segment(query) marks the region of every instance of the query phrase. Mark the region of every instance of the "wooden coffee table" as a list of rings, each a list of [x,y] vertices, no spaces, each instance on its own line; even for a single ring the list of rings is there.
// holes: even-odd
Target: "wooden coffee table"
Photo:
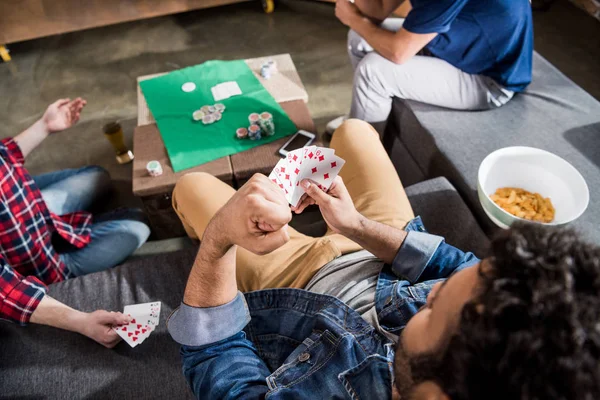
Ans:
[[[133,150],[135,157],[133,164],[133,193],[141,198],[154,235],[158,239],[162,239],[186,235],[172,207],[171,194],[177,180],[182,176],[191,172],[204,172],[209,173],[226,183],[236,188],[240,187],[255,173],[268,174],[279,160],[278,150],[289,138],[283,138],[271,143],[256,147],[247,151],[224,157],[199,166],[175,173],[172,168],[158,128],[149,111],[147,104],[138,84],[138,127],[134,130],[133,143]],[[290,56],[286,54],[270,57],[245,60],[267,89],[279,103],[299,129],[315,132],[315,127],[306,104],[308,97]],[[268,59],[274,59],[277,63],[279,72],[266,82],[259,74],[260,66]],[[152,160],[160,161],[164,173],[159,177],[150,177],[146,171],[146,164]],[[162,73],[138,78],[138,82],[145,79],[162,75]]]

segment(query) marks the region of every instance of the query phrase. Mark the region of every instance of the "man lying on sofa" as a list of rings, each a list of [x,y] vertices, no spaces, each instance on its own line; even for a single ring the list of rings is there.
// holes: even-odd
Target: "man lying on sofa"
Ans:
[[[287,227],[292,215],[284,195],[265,177],[257,174],[206,221],[201,220],[214,210],[211,205],[191,201],[223,194],[226,189],[207,175],[189,175],[175,189],[174,203],[188,230],[202,234],[202,242],[180,306],[169,319],[168,328],[174,339],[182,345],[184,373],[196,397],[216,399],[295,398],[391,398],[395,387],[402,398],[423,399],[596,398],[600,393],[600,332],[597,319],[600,284],[600,249],[582,243],[573,232],[534,225],[519,225],[493,242],[491,256],[482,261],[445,243],[442,238],[426,233],[418,217],[403,229],[376,221],[359,210],[373,211],[353,198],[340,177],[326,194],[304,181],[308,196],[296,211],[301,212],[308,204],[317,203],[332,232],[323,239],[339,242],[335,235],[343,235],[361,251],[353,251],[321,267],[312,249],[328,252],[332,248],[318,238],[298,256],[290,249],[299,234]],[[364,159],[348,157],[352,152],[345,146],[359,130],[370,139],[359,148],[377,154],[378,135],[362,123],[345,124],[334,136],[334,144],[345,149],[346,167]],[[266,284],[296,285],[303,271],[313,271],[303,289],[289,288],[261,290],[241,295],[239,287],[262,285],[245,277],[261,276],[263,266],[276,276]],[[350,167],[350,176],[343,177],[350,187],[370,184],[357,177]],[[391,184],[386,190],[370,194],[375,199],[385,199],[398,188]],[[403,198],[379,201],[380,209]],[[194,192],[196,183],[206,184]]]

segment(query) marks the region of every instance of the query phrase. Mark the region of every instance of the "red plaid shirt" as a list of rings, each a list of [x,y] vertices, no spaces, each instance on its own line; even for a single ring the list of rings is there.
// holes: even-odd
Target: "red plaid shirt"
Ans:
[[[23,165],[24,159],[22,152],[13,139],[0,140],[0,192],[1,196],[0,217],[0,318],[24,325],[29,322],[31,316],[46,292],[46,285],[64,280],[72,276],[53,247],[50,240],[55,232],[77,248],[85,247],[90,241],[91,214],[84,212],[79,212],[62,216],[57,216],[49,211],[36,184]]]

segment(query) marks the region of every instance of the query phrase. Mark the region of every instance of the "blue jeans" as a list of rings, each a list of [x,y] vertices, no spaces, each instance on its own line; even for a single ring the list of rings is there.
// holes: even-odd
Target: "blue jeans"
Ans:
[[[74,275],[78,276],[96,272],[116,266],[124,260],[148,239],[151,229],[146,225],[143,212],[138,209],[119,209],[101,215],[95,216],[91,228],[91,242],[86,247],[79,249],[67,244],[57,249],[63,261]],[[45,174],[34,177],[35,182],[41,191],[42,196],[50,211],[58,215],[62,215],[78,211],[89,211],[96,201],[107,195],[111,188],[111,181],[107,171],[100,167],[90,166],[77,169],[64,170]]]

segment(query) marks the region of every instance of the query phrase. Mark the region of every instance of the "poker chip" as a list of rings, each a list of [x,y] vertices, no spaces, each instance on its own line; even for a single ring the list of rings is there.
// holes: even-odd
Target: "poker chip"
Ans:
[[[216,121],[215,120],[212,114],[208,114],[203,116],[202,119],[203,124],[211,124]]]
[[[259,123],[260,117],[258,113],[253,113],[248,116],[249,123],[252,125],[255,125]]]
[[[259,119],[258,125],[259,125],[263,133],[268,136],[273,136],[275,133],[275,127],[272,114],[268,112],[264,112],[260,114]]]
[[[226,107],[225,105],[221,103],[218,103],[214,105],[214,106],[217,112],[223,113],[225,111]]]
[[[216,111],[212,114],[213,116],[215,121],[220,121],[222,117],[222,116],[221,112],[217,111]]]
[[[277,65],[276,61],[273,60],[269,60],[267,63],[267,64],[271,70],[272,73],[276,73],[278,72]]]
[[[192,82],[187,82],[183,84],[181,88],[183,92],[191,92],[195,90],[196,88],[196,84]]]
[[[194,121],[198,121],[202,120],[205,115],[205,113],[201,110],[196,110],[192,115]]]
[[[208,112],[211,113],[211,114],[216,112],[217,111],[215,107],[213,106],[208,106]]]
[[[270,67],[267,65],[263,65],[261,68],[261,76],[265,79],[270,79],[272,74]]]
[[[147,171],[150,176],[155,177],[159,176],[163,174],[162,166],[161,166],[160,162],[154,160],[147,163],[146,168]]]
[[[236,131],[236,137],[239,139],[243,139],[247,137],[248,135],[248,129],[241,127],[243,128],[238,128]]]
[[[261,134],[261,128],[257,125],[250,125],[248,129],[248,134],[250,138],[254,140],[255,136],[259,136],[260,139]]]
[[[209,107],[210,106],[204,105],[206,106],[202,106],[200,109],[205,115],[210,114]]]

